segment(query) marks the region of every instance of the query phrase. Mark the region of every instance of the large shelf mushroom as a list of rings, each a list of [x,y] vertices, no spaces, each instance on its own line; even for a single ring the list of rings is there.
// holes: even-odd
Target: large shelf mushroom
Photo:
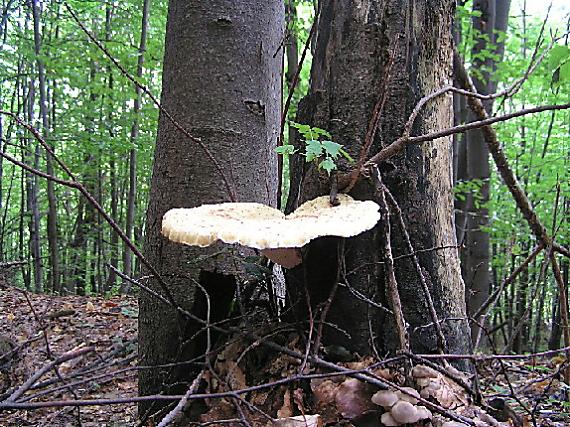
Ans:
[[[317,237],[327,236],[350,237],[355,236],[374,227],[380,218],[379,207],[374,201],[357,201],[341,193],[338,197],[340,204],[336,206],[331,206],[329,196],[323,196],[309,201],[287,216],[278,210],[269,206],[256,203],[230,203],[208,204],[193,208],[179,208],[169,210],[164,216],[162,224],[162,232],[169,240],[188,245],[206,247],[219,240],[231,244],[238,244],[262,250],[263,254],[275,262],[287,268],[292,268],[301,262],[300,253],[298,249]]]

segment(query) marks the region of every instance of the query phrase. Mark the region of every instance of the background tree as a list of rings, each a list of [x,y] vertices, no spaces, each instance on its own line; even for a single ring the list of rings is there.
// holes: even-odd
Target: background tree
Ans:
[[[475,314],[489,296],[491,283],[491,256],[488,209],[490,182],[489,150],[480,129],[465,132],[464,137],[457,139],[458,163],[457,177],[461,183],[456,188],[457,193],[466,189],[457,207],[459,211],[457,218],[457,240],[462,244],[461,257],[462,274],[466,285],[467,309],[469,315]],[[478,0],[473,2],[472,27],[466,35],[474,40],[469,57],[472,63],[474,83],[480,94],[492,94],[497,90],[498,81],[494,76],[498,62],[502,61],[504,50],[504,42],[510,6],[510,1]],[[470,110],[464,108],[458,122],[469,122],[477,119]],[[476,340],[479,330],[476,324],[472,324],[472,339]],[[485,104],[487,111],[491,113],[494,100],[487,100]]]
[[[279,133],[281,96],[280,83],[281,57],[279,52],[283,38],[284,10],[282,2],[278,0],[260,2],[252,0],[237,2],[231,0],[199,1],[171,0],[169,6],[163,74],[162,111],[160,116],[147,220],[146,253],[150,262],[157,267],[180,306],[212,321],[227,316],[241,266],[240,255],[218,244],[205,250],[167,242],[160,233],[162,216],[172,207],[193,207],[205,203],[217,203],[230,200],[255,201],[276,207],[277,181],[277,161],[274,151]],[[204,353],[203,340],[185,341],[196,332],[196,325],[188,325],[173,310],[151,296],[141,293],[139,330],[140,360],[141,365],[155,365],[190,358]],[[156,369],[142,371],[139,380],[140,394],[151,394],[164,390],[165,384],[167,393],[184,391],[192,374],[186,366],[174,370]],[[209,293],[211,313],[206,313],[207,302],[203,292]],[[180,130],[185,128],[192,136]]]

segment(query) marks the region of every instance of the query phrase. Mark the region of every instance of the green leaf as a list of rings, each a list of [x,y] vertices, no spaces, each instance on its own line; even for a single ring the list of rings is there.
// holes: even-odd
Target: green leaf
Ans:
[[[284,155],[291,155],[295,153],[296,151],[293,145],[288,144],[284,144],[284,145],[276,147],[275,150],[277,154]]]
[[[308,162],[310,162],[321,156],[323,148],[323,147],[320,141],[316,140],[307,140],[306,143],[306,151],[305,155],[307,163]]]
[[[327,157],[326,159],[322,161],[319,165],[319,168],[322,169],[326,170],[329,175],[330,175],[331,171],[337,169],[337,167],[334,161],[331,157]]]
[[[294,127],[295,128],[301,133],[304,135],[305,134],[310,132],[311,131],[311,127],[309,125],[296,123],[297,122],[290,122],[290,126]]]
[[[559,71],[559,81],[570,81],[570,61],[568,61],[560,66]]]
[[[310,129],[313,133],[320,136],[320,135],[324,136],[328,138],[332,138],[331,134],[327,131],[323,129],[316,127],[314,127]]]
[[[563,45],[557,45],[552,48],[549,54],[548,63],[551,69],[553,70],[559,66],[564,62],[570,59],[570,47]]]
[[[327,155],[335,159],[337,158],[339,154],[342,147],[342,145],[334,142],[332,141],[327,140],[322,142],[323,147]]]

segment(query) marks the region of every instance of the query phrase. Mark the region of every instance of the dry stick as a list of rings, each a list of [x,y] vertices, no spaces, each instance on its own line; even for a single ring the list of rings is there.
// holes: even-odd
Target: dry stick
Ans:
[[[503,360],[523,360],[541,357],[548,357],[565,352],[570,351],[570,345],[562,348],[529,354],[518,354],[514,355],[504,354],[479,355],[471,354],[418,354],[416,355],[426,359],[436,359],[459,360],[470,360],[477,362],[489,361],[502,359]]]
[[[540,106],[493,118],[489,117],[481,101],[475,97],[468,97],[468,103],[473,112],[482,120],[469,124],[472,125],[476,123],[483,124],[482,129],[484,137],[497,168],[502,178],[513,197],[518,207],[536,238],[546,247],[552,245],[553,249],[570,257],[570,251],[554,242],[541,222],[515,176],[501,147],[494,129],[488,125],[502,120],[509,115],[509,118],[518,117],[533,112],[566,109],[570,108],[570,103],[560,105],[548,106]],[[454,59],[456,63],[457,74],[458,79],[464,87],[467,90],[477,93],[476,89],[469,75],[466,70],[463,61],[456,52]]]
[[[352,172],[350,178],[350,182],[344,191],[348,193],[355,185],[359,177],[360,173],[368,155],[376,134],[382,112],[383,112],[387,96],[387,84],[390,79],[391,70],[394,63],[394,58],[396,54],[395,50],[396,46],[394,46],[390,55],[389,63],[385,69],[380,90],[380,95],[374,107],[371,118],[369,122],[363,146],[360,151],[357,165]]]
[[[327,316],[329,312],[338,289],[344,257],[345,239],[341,237],[337,250],[337,259],[339,264],[338,266],[336,278],[322,311],[321,314],[320,322],[318,326],[317,333],[314,343],[314,354],[318,355],[320,344],[322,338],[323,328],[326,321]]]
[[[526,404],[519,398],[515,391],[505,366],[504,359],[497,359],[501,372],[504,377],[510,392],[510,396],[520,405],[520,407],[532,417],[533,423],[536,427],[536,423],[532,412],[528,408]],[[491,336],[487,334],[491,348],[494,353],[497,353],[496,345],[495,345],[494,341]],[[476,321],[475,324],[482,329],[482,325],[478,325]]]
[[[198,145],[212,163],[220,175],[225,187],[232,202],[237,201],[237,197],[233,189],[223,171],[222,167],[204,143],[199,138],[194,136],[180,124],[176,120],[160,103],[157,98],[153,95],[147,87],[136,80],[110,53],[89,31],[83,24],[70,6],[65,2],[63,2],[64,7],[68,10],[73,19],[81,29],[87,36],[119,70],[124,76],[147,95],[165,117],[181,132],[189,139]]]
[[[399,341],[400,350],[404,352],[409,352],[409,343],[405,319],[403,313],[396,279],[394,269],[394,265],[391,248],[390,239],[391,232],[390,227],[390,214],[385,195],[383,182],[378,167],[374,167],[372,172],[375,180],[377,195],[379,203],[381,217],[380,222],[383,235],[383,247],[385,262],[385,272],[387,280],[389,297],[394,315]]]
[[[559,295],[561,318],[563,325],[563,332],[565,345],[566,347],[570,346],[570,335],[568,319],[567,291],[555,254],[552,254],[550,259],[552,266],[553,273],[559,289]],[[570,365],[565,371],[564,375],[566,384],[570,384]],[[570,360],[570,351],[566,351],[566,356],[567,360]]]
[[[425,105],[430,101],[448,92],[452,92],[467,96],[474,96],[482,100],[491,100],[503,96],[510,97],[517,93],[532,73],[536,70],[552,47],[557,39],[553,39],[549,45],[535,61],[540,43],[537,43],[531,59],[527,68],[523,76],[508,87],[492,94],[481,94],[458,88],[451,86],[446,86],[420,99],[411,114],[405,126],[403,134],[403,138],[409,138],[411,133],[412,127],[418,114]],[[545,21],[541,30],[541,36],[544,29]]]
[[[412,259],[417,272],[419,276],[426,303],[436,332],[438,349],[441,354],[445,353],[447,347],[446,342],[437,313],[435,309],[432,297],[423,272],[417,256],[415,255],[415,251],[405,224],[403,218],[402,212],[397,202],[389,190],[384,185],[383,189],[392,207],[396,212],[398,223],[405,240],[408,251],[413,254]]]
[[[160,422],[157,427],[165,427],[180,418],[180,415],[183,410],[188,402],[188,397],[195,393],[200,383],[200,379],[201,379],[205,371],[201,371],[193,381],[185,394],[181,400],[178,403],[175,408],[170,411]]]
[[[80,357],[88,353],[95,351],[95,347],[85,347],[80,349],[68,351],[53,361],[45,365],[37,371],[5,400],[6,405],[7,404],[15,403],[15,401],[31,388],[34,383],[46,373],[58,365],[72,359]],[[0,403],[1,408],[2,403]]]
[[[541,242],[532,252],[508,277],[504,279],[499,287],[487,299],[473,316],[480,324],[484,326],[489,313],[498,301],[501,294],[506,287],[512,283],[516,278],[530,263],[535,258],[541,253],[544,247]],[[482,332],[482,328],[479,328],[478,335],[474,347],[474,352],[480,342]]]
[[[44,322],[38,315],[32,303],[26,290],[20,290],[24,295],[28,305],[33,315],[35,320],[38,324],[44,339],[48,358],[52,358],[53,355],[49,341],[47,332],[47,328]],[[67,386],[67,382],[63,378],[59,370],[57,365],[53,365],[53,370],[58,380],[62,382],[75,399],[79,399],[73,388]],[[80,417],[80,413],[78,413],[78,417]]]
[[[473,122],[448,128],[423,135],[406,138],[400,138],[369,159],[363,167],[369,167],[386,160],[401,152],[407,145],[421,143],[439,138],[444,137],[474,129],[483,128],[483,130],[492,124],[531,114],[547,111],[570,109],[570,102],[564,104],[560,104],[541,106],[519,110],[515,112],[493,117],[489,117],[485,115],[486,118]],[[462,93],[467,95],[469,99],[482,105],[481,101],[475,96],[471,96],[468,90]]]

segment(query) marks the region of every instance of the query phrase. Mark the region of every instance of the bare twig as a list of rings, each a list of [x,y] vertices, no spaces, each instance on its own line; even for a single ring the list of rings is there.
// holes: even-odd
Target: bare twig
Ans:
[[[88,353],[95,351],[95,347],[85,347],[78,349],[72,350],[63,354],[52,362],[48,363],[38,370],[5,400],[5,402],[0,402],[0,408],[6,405],[16,404],[16,400],[23,395],[26,391],[30,389],[34,383],[46,373],[62,363],[66,362],[66,361],[80,357]]]
[[[428,309],[436,332],[437,342],[437,346],[440,353],[445,353],[447,345],[438,317],[424,273],[417,257],[405,224],[403,220],[402,212],[396,200],[388,189],[384,185],[384,191],[389,201],[396,213],[397,219],[408,250],[412,254],[412,260],[418,274]]]
[[[375,180],[377,194],[379,202],[381,219],[380,218],[381,227],[383,234],[383,249],[384,253],[386,281],[388,285],[388,296],[391,303],[394,315],[399,342],[400,351],[409,351],[409,342],[406,324],[402,309],[397,283],[394,270],[394,265],[390,241],[390,215],[388,206],[386,200],[383,182],[378,167],[374,167],[372,172]]]
[[[570,251],[554,242],[535,212],[528,198],[523,190],[509,165],[509,163],[499,142],[496,131],[489,125],[496,122],[496,119],[503,118],[510,116],[509,118],[518,117],[533,112],[552,110],[566,109],[570,108],[570,103],[558,105],[542,106],[522,110],[502,116],[491,118],[490,119],[480,99],[473,97],[468,97],[468,102],[475,115],[482,120],[473,123],[483,124],[482,129],[484,137],[497,168],[502,178],[514,199],[519,209],[536,238],[546,247],[552,245],[554,249],[570,258]],[[456,52],[455,59],[458,78],[464,88],[474,93],[478,93],[459,55]]]
[[[188,402],[188,397],[195,393],[198,388],[201,379],[205,371],[201,371],[193,381],[184,396],[180,400],[174,409],[169,412],[160,422],[157,427],[166,427],[180,417],[181,412],[185,409]]]

